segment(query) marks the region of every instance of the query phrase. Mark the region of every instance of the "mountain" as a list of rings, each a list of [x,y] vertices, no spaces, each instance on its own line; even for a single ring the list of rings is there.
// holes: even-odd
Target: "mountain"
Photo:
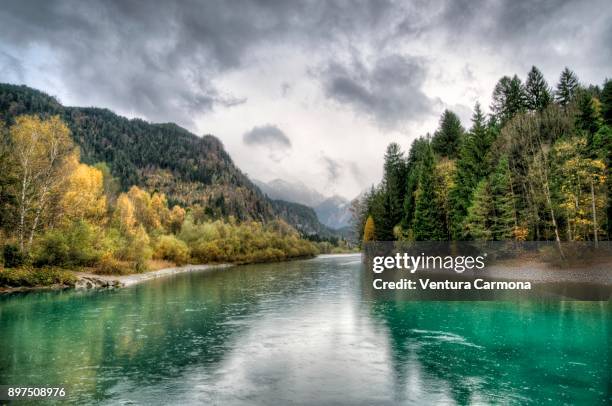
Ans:
[[[256,180],[253,181],[264,193],[272,199],[298,203],[311,207],[315,207],[326,199],[324,196],[314,189],[307,186],[301,182],[292,183],[281,179],[275,179],[269,182],[264,182]]]
[[[334,229],[341,229],[350,226],[351,219],[350,206],[350,202],[346,199],[340,196],[326,197],[314,189],[307,186],[301,182],[290,182],[280,179],[275,179],[269,182],[264,182],[256,180],[253,181],[267,196],[273,199],[302,204],[313,208],[319,221],[328,227]]]
[[[82,161],[89,164],[105,162],[109,165],[112,174],[120,180],[123,191],[133,185],[137,185],[151,191],[159,191],[165,193],[170,203],[185,206],[200,205],[211,218],[234,216],[239,220],[268,221],[281,216],[303,233],[309,234],[325,228],[307,206],[278,204],[269,198],[235,165],[219,140],[211,135],[200,137],[173,123],[159,124],[150,123],[140,119],[126,119],[106,109],[89,107],[69,107],[61,105],[56,99],[40,91],[24,86],[0,84],[0,119],[9,125],[13,123],[16,116],[23,114],[58,115],[69,125],[75,143],[80,147]]]
[[[352,215],[350,211],[351,203],[346,199],[337,195],[326,199],[314,207],[314,209],[317,214],[318,218],[323,224],[334,229],[339,229],[349,227],[351,223]]]

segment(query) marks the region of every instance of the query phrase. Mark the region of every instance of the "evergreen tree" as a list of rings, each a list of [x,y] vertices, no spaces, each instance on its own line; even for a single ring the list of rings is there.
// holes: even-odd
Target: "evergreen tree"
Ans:
[[[404,204],[404,215],[402,225],[406,230],[412,228],[415,208],[415,198],[421,171],[421,166],[425,153],[429,147],[427,139],[422,137],[420,137],[412,143],[406,165],[406,180]]]
[[[391,211],[391,202],[389,194],[385,192],[387,191],[381,186],[376,190],[372,200],[370,213],[376,226],[375,231],[375,237],[377,241],[393,241],[395,238],[393,231],[395,225],[389,215]]]
[[[493,201],[493,205],[494,211],[493,216],[493,223],[491,228],[493,240],[507,240],[513,238],[513,231],[516,224],[514,197],[513,189],[511,184],[512,179],[507,157],[503,155],[490,179],[490,190]]]
[[[464,130],[461,125],[459,117],[454,113],[446,109],[441,116],[438,130],[435,133],[431,143],[433,149],[437,154],[451,158],[456,158]]]
[[[450,223],[451,234],[454,239],[461,239],[463,235],[463,221],[466,215],[471,202],[471,198],[475,188],[478,183],[487,173],[487,164],[485,158],[489,150],[492,140],[492,135],[485,123],[485,118],[481,110],[479,103],[476,103],[472,120],[472,127],[470,131],[466,136],[462,144],[457,162],[457,170],[455,176],[454,186],[450,193],[451,210]]]
[[[605,124],[612,127],[612,80],[607,79],[602,90],[600,99],[601,103],[601,112],[602,118]]]
[[[388,147],[384,159],[384,171],[383,180],[385,192],[389,201],[389,211],[387,215],[390,223],[395,226],[401,222],[403,213],[403,205],[405,190],[406,166],[402,151],[397,143],[391,143]]]
[[[501,78],[495,86],[492,98],[491,110],[497,122],[502,126],[516,114],[525,110],[526,106],[526,98],[523,86],[517,75],[514,75],[512,78],[505,76]]]
[[[567,106],[572,100],[578,88],[579,84],[578,79],[575,73],[569,69],[570,68],[565,67],[560,76],[559,82],[556,89],[555,94],[555,98],[558,103],[563,106]]]
[[[575,120],[575,125],[577,129],[584,131],[587,135],[589,140],[588,145],[592,146],[592,136],[598,131],[600,124],[600,117],[598,111],[595,109],[594,100],[590,94],[586,91],[581,91],[579,95],[577,104],[578,110]]]
[[[542,74],[538,68],[533,66],[528,74],[525,86],[526,102],[527,108],[532,111],[543,111],[552,100],[551,93],[548,85]]]
[[[415,212],[413,226],[413,231],[415,239],[419,241],[435,241],[444,240],[447,234],[444,226],[443,211],[436,195],[435,188],[435,166],[432,148],[428,146],[423,158],[417,191],[415,199]]]
[[[482,241],[492,240],[493,233],[492,232],[492,215],[494,211],[492,196],[489,183],[486,179],[482,179],[478,184],[474,192],[473,202],[469,208],[465,224],[465,231],[467,235],[475,240]]]

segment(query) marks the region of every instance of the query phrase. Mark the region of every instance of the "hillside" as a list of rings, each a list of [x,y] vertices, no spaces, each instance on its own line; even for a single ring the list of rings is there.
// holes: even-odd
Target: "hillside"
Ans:
[[[199,137],[172,123],[154,124],[138,119],[126,119],[106,109],[63,106],[54,98],[29,87],[6,84],[0,84],[0,119],[10,125],[19,114],[59,115],[68,125],[75,141],[80,147],[82,161],[89,164],[106,162],[124,190],[134,184],[151,191],[162,191],[171,203],[184,206],[201,205],[210,218],[234,217],[240,220],[251,220],[265,221],[281,216],[305,234],[323,227],[317,220],[304,215],[306,207],[281,207],[266,196],[239,169],[216,137],[209,135]]]

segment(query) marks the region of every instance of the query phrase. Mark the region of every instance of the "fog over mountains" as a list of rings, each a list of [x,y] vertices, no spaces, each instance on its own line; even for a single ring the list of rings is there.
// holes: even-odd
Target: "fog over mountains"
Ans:
[[[326,197],[316,190],[308,186],[301,182],[290,182],[280,179],[275,179],[268,182],[264,182],[257,180],[252,181],[270,198],[276,200],[283,200],[303,204],[313,208],[315,211],[320,222],[331,228],[339,229],[350,226],[351,217],[350,206],[350,201],[343,197],[336,195],[330,197]]]

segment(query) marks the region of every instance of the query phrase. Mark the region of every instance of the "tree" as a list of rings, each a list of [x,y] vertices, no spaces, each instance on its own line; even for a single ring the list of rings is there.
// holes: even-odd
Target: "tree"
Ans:
[[[499,80],[494,89],[492,97],[491,111],[492,111],[497,123],[503,126],[508,121],[516,114],[525,110],[526,106],[526,98],[523,86],[517,75],[515,75],[511,78],[506,75]]]
[[[556,172],[555,180],[559,183],[560,199],[560,207],[565,215],[567,228],[567,240],[581,240],[592,239],[597,242],[601,227],[602,220],[606,220],[602,214],[606,205],[606,178],[605,174],[606,166],[602,160],[586,158],[582,152],[586,150],[586,141],[583,137],[574,139],[560,140],[554,145],[551,155],[555,165]]]
[[[32,244],[34,236],[47,214],[49,203],[54,195],[60,191],[66,176],[64,169],[65,160],[74,149],[67,126],[56,116],[43,120],[36,116],[21,116],[16,119],[15,123],[10,129],[10,135],[16,163],[16,170],[19,183],[19,190],[17,196],[17,202],[19,218],[17,228],[19,243],[22,250],[28,251]]]
[[[411,146],[406,165],[406,189],[404,201],[404,214],[401,226],[407,230],[411,229],[414,217],[416,192],[420,176],[423,158],[430,147],[427,138],[419,137],[418,139],[414,140]]]
[[[601,103],[601,112],[602,118],[605,124],[612,127],[612,80],[608,78],[605,82],[602,90],[600,99]]]
[[[507,157],[503,155],[491,177],[490,182],[490,191],[493,202],[493,223],[491,227],[492,235],[493,239],[501,241],[510,239],[515,235],[515,231],[518,227],[518,224],[514,199],[515,199],[512,183],[512,176]]]
[[[392,143],[388,145],[384,160],[384,170],[383,181],[386,195],[389,202],[389,213],[387,213],[390,223],[394,226],[401,222],[403,211],[402,213],[405,190],[406,167],[402,151],[397,143]]]
[[[373,216],[368,216],[367,220],[366,221],[364,229],[363,240],[364,242],[373,241],[375,238],[375,228],[374,221],[372,217]]]
[[[525,86],[526,104],[527,109],[534,111],[543,111],[552,100],[550,89],[544,77],[538,68],[533,66],[528,74]]]
[[[465,223],[465,233],[474,240],[483,241],[487,241],[492,239],[492,227],[493,223],[492,218],[494,211],[493,201],[489,183],[487,179],[483,179],[478,184],[474,192],[473,202],[469,208]]]
[[[419,241],[435,241],[444,240],[447,235],[444,225],[443,210],[439,201],[438,201],[435,189],[435,166],[432,148],[428,146],[423,159],[419,181],[415,199],[415,210],[413,226],[413,230],[414,238]]]
[[[0,120],[0,230],[4,229],[9,230],[13,225],[14,216],[13,215],[16,199],[17,177],[15,171],[14,157],[11,150],[10,141],[8,134],[8,130]]]
[[[106,213],[106,198],[104,194],[103,183],[103,175],[101,171],[93,167],[83,164],[79,164],[76,155],[69,158],[73,161],[71,164],[75,169],[69,175],[66,181],[63,195],[60,204],[65,222],[74,222],[78,220],[89,220],[95,224],[100,222],[104,217]]]
[[[461,125],[459,117],[454,113],[448,110],[445,110],[440,119],[439,127],[432,138],[431,145],[434,151],[438,154],[452,159],[456,157],[458,152],[461,140],[464,130]]]
[[[575,120],[575,125],[577,129],[584,131],[587,135],[589,142],[589,146],[591,146],[593,136],[598,130],[601,124],[601,120],[599,112],[595,106],[595,101],[587,91],[581,91],[579,95],[577,104],[578,110]]]
[[[487,162],[486,157],[492,142],[493,136],[485,124],[485,118],[478,103],[476,103],[472,119],[472,127],[469,132],[465,137],[460,150],[457,162],[457,169],[455,173],[454,186],[450,191],[449,195],[451,211],[450,214],[450,228],[452,239],[460,239],[463,235],[463,221],[471,204],[471,199],[476,186],[487,173]]]
[[[572,101],[577,90],[579,85],[578,79],[575,73],[567,67],[565,67],[560,76],[559,82],[556,89],[555,94],[555,100],[561,105],[565,107]]]

